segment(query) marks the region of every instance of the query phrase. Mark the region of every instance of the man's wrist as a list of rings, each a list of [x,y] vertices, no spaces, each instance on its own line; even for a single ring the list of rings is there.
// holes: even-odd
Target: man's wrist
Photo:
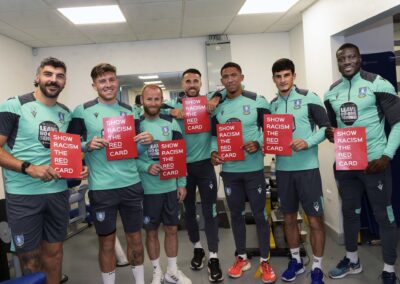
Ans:
[[[26,171],[31,165],[31,163],[26,161],[23,161],[22,165],[21,163],[21,169],[20,167],[21,173],[22,173],[26,175],[28,175],[27,171]]]

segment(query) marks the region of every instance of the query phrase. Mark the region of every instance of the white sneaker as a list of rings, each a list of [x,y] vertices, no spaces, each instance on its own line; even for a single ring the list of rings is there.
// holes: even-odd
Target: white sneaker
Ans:
[[[167,271],[165,274],[165,280],[170,283],[181,284],[192,284],[192,282],[188,277],[184,275],[182,271],[179,270],[171,271],[167,269]]]
[[[159,284],[164,282],[164,276],[163,272],[159,267],[158,269],[154,269],[153,271],[153,275],[152,279],[151,284]]]

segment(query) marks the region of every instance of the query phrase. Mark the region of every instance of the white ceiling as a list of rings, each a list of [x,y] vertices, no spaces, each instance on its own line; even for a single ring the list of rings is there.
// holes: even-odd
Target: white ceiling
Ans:
[[[318,0],[301,0],[285,13],[276,14],[236,15],[246,0],[0,0],[0,33],[32,47],[42,47],[131,41],[205,36],[215,34],[241,34],[289,31],[301,21],[301,12]],[[82,6],[109,5],[118,3],[127,21],[126,23],[75,26],[55,9],[60,8]]]

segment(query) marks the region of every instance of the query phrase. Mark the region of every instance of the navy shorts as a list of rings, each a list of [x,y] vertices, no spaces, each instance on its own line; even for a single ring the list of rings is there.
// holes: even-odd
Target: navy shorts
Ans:
[[[177,226],[179,222],[179,205],[177,197],[177,191],[175,190],[170,192],[158,194],[146,194],[144,197],[144,204],[143,208],[144,212],[143,225],[146,230],[156,230],[159,226],[161,222],[166,226]]]
[[[69,200],[69,191],[67,190],[62,192],[36,195],[23,195],[6,193],[7,216],[9,225],[11,229],[16,251],[21,253],[30,252],[40,248],[40,244],[44,240],[50,243],[63,242],[67,235],[67,229],[69,222],[69,213],[70,209]]]
[[[141,183],[139,183],[123,188],[104,190],[89,190],[89,196],[96,233],[100,236],[105,236],[114,233],[116,229],[117,212],[119,212],[125,233],[132,233],[141,230],[143,215],[143,200],[144,192]]]

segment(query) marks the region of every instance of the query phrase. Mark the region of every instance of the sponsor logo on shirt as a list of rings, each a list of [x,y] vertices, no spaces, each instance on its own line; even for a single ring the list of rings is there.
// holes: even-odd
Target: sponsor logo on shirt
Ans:
[[[50,133],[51,131],[58,132],[59,130],[58,125],[51,121],[43,121],[43,122],[39,124],[38,135],[38,139],[45,148],[50,148]]]
[[[158,144],[159,140],[154,140],[149,146],[147,151],[148,155],[149,158],[153,160],[158,161],[159,159],[159,149]]]
[[[346,102],[340,106],[339,113],[340,111],[340,117],[343,123],[348,126],[353,125],[354,123],[358,118],[358,108],[356,104],[352,102]]]

